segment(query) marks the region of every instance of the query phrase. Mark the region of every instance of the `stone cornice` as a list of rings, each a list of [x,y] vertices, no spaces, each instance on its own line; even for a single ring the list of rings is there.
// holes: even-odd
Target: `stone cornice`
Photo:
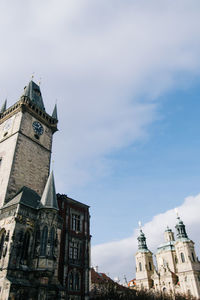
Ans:
[[[0,114],[0,124],[4,122],[4,121],[8,119],[13,115],[20,111],[24,112],[27,111],[33,116],[39,120],[48,127],[51,128],[51,129],[53,133],[58,130],[57,127],[58,120],[57,120],[53,118],[48,114],[44,111],[42,110],[36,105],[26,96],[22,96],[19,101],[18,101],[12,106],[7,109],[4,113]]]

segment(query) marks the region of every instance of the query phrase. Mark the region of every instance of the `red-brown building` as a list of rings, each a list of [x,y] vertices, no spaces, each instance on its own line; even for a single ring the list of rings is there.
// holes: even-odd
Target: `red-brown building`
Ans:
[[[89,206],[72,199],[64,195],[57,194],[57,197],[59,209],[59,213],[63,221],[63,225],[61,233],[60,250],[59,263],[58,274],[58,278],[60,282],[64,287],[66,292],[67,299],[72,300],[85,300],[89,299],[89,285],[90,263],[90,223]]]

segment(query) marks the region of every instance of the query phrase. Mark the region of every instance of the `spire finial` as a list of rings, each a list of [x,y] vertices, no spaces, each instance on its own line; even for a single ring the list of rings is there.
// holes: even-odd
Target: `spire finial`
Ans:
[[[142,225],[141,221],[138,221],[138,223],[140,231],[142,230]]]
[[[176,214],[176,217],[179,218],[179,216],[178,209],[176,207],[174,210]]]
[[[35,73],[36,72],[32,72],[31,76],[31,80],[33,80]]]

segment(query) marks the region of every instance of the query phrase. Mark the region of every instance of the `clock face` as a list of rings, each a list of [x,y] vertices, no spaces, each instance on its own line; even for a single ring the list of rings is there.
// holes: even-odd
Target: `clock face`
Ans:
[[[36,121],[34,121],[32,125],[34,130],[37,135],[42,135],[44,131],[42,124]]]

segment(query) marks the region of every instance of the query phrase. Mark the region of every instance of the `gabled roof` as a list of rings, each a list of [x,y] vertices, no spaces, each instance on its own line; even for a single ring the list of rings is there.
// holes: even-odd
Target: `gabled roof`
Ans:
[[[40,206],[40,197],[36,192],[29,188],[25,186],[23,186],[13,198],[7,203],[3,206],[3,208],[8,207],[12,205],[20,203],[33,208],[39,208]]]
[[[25,87],[23,96],[26,96],[33,102],[41,109],[45,111],[45,109],[42,96],[40,89],[40,88],[35,82],[31,81],[30,81],[27,87]]]
[[[56,193],[54,179],[53,172],[52,170],[51,174],[50,174],[45,187],[41,200],[41,204],[42,204],[44,208],[53,208],[58,210],[57,198]]]

